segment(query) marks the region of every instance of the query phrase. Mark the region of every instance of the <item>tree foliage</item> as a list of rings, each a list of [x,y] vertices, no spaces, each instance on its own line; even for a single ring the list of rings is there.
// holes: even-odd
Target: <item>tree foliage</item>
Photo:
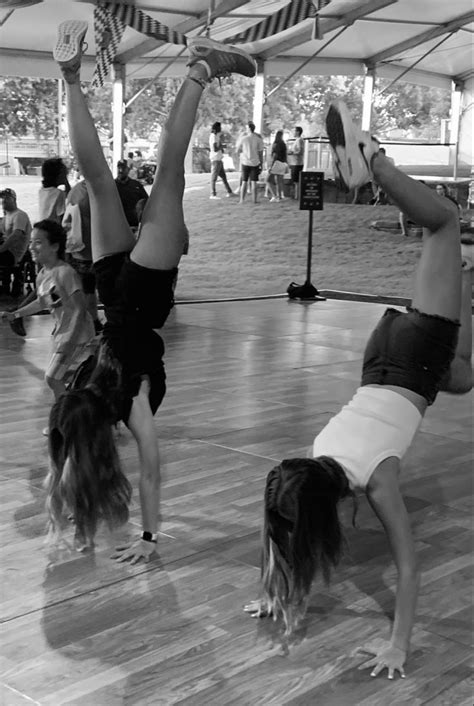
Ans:
[[[331,99],[341,98],[345,100],[357,120],[361,118],[363,82],[362,77],[335,76],[308,76],[300,75],[291,79],[275,92],[270,94],[283,80],[277,77],[268,77],[266,83],[267,98],[265,102],[263,135],[267,136],[279,128],[291,129],[296,124],[302,125],[306,136],[325,135],[324,116]],[[379,93],[388,83],[380,79],[376,83],[372,128],[374,133],[383,139],[389,131],[398,129],[400,137],[415,137],[436,140],[440,133],[440,120],[449,116],[450,92],[398,82],[386,93]],[[38,138],[57,137],[57,80],[50,79],[0,78],[0,130],[14,136],[33,135]],[[199,142],[206,142],[210,125],[218,119],[231,135],[237,135],[253,114],[253,82],[239,76],[233,76],[224,81],[222,87],[214,81],[206,91],[200,104],[196,122],[196,135]],[[144,138],[156,140],[170,110],[181,81],[177,79],[159,79],[144,90],[138,98],[132,102],[125,115],[125,131],[129,139]],[[93,89],[88,83],[83,85],[95,124],[101,130],[111,135],[112,127],[112,94],[110,84],[100,89]],[[126,101],[136,95],[149,81],[142,79],[132,79],[127,82]]]
[[[57,108],[58,102],[57,81],[49,79],[0,78],[0,135],[4,138],[6,134],[19,137],[31,135],[39,139],[44,139],[57,136]]]

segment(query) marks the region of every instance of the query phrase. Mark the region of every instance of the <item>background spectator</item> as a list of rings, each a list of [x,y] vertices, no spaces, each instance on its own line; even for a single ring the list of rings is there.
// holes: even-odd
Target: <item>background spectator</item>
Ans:
[[[239,139],[236,148],[237,153],[241,153],[241,173],[240,204],[244,201],[246,196],[249,180],[252,194],[253,203],[257,203],[257,183],[263,160],[264,143],[262,137],[255,132],[255,125],[251,120],[247,124],[247,134]]]
[[[232,196],[233,192],[228,182],[223,164],[223,159],[224,145],[222,139],[221,123],[217,121],[212,125],[209,141],[211,168],[211,192],[210,199],[219,199],[216,192],[216,186],[217,178],[221,178],[227,193],[228,197]]]
[[[293,199],[299,199],[299,177],[304,165],[304,141],[302,137],[303,131],[299,125],[294,128],[294,140],[288,147],[288,163],[290,167],[291,177],[293,185]]]
[[[268,188],[272,196],[271,201],[279,201],[284,199],[284,175],[287,170],[287,149],[285,141],[283,139],[283,130],[277,130],[274,141],[272,145],[271,152],[270,166],[268,171],[267,182]],[[276,182],[276,194],[272,187]]]
[[[70,192],[70,187],[67,177],[67,168],[61,158],[52,158],[44,161],[42,165],[42,186],[39,191],[39,216],[40,220],[51,220],[60,224],[62,220],[65,210],[66,194]]]
[[[27,253],[32,227],[27,213],[17,207],[17,200],[16,193],[13,189],[7,188],[0,192],[4,216],[1,223],[0,240],[0,266],[2,266],[2,280],[0,284],[2,294],[21,294],[21,282],[14,280],[11,286],[10,279],[11,273],[10,269],[21,263]],[[18,278],[18,273],[15,273],[15,278]]]
[[[118,172],[115,181],[128,224],[133,228],[138,228],[139,222],[136,207],[138,202],[142,199],[148,200],[148,195],[141,183],[135,179],[130,178],[129,173],[129,168],[127,160],[120,160],[117,164],[117,168]]]

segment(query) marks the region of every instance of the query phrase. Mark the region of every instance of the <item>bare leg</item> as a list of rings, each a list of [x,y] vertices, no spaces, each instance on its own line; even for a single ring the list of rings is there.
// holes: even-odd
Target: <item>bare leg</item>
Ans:
[[[283,197],[284,199],[284,179],[282,175],[277,175],[277,188],[278,198],[282,199]]]
[[[242,181],[240,189],[240,203],[242,203],[245,199],[247,192],[247,186],[248,182],[246,181]]]
[[[464,393],[472,389],[472,334],[471,271],[463,271],[461,267],[461,244],[459,218],[456,207],[447,199],[440,197],[432,190],[400,172],[383,155],[376,155],[371,163],[378,182],[411,220],[423,226],[423,247],[414,282],[413,307],[425,313],[437,315],[461,322],[456,354],[451,366],[449,375],[443,384],[442,390],[456,393]]]
[[[376,154],[372,161],[372,169],[377,182],[411,220],[423,226],[423,247],[415,278],[412,306],[425,313],[442,316],[454,320],[459,320],[461,307],[461,251],[459,221],[457,210],[448,199],[440,198],[435,192],[399,171],[384,155]]]
[[[470,391],[473,386],[472,363],[472,270],[468,271],[462,271],[462,291],[461,302],[460,327],[456,353],[455,357],[451,364],[449,374],[441,386],[441,390],[457,394],[463,394]]]
[[[253,203],[257,203],[257,181],[250,180],[250,186],[252,194],[252,197]]]
[[[404,236],[408,236],[409,220],[406,215],[403,211],[400,211],[399,216],[399,221],[402,232],[401,235]]]
[[[135,239],[126,220],[114,180],[103,153],[92,118],[89,112],[85,98],[82,93],[79,80],[79,73],[73,82],[65,81],[69,134],[72,147],[87,184],[90,199],[91,219],[92,254],[94,262],[104,257],[115,253],[131,251],[135,243]]]
[[[273,175],[269,174],[267,177],[266,182],[266,188],[270,194],[272,199],[273,198],[277,198],[277,197],[274,190],[273,189]]]
[[[182,203],[185,183],[184,170],[184,161],[194,126],[196,113],[203,90],[199,82],[189,76],[195,76],[204,80],[207,76],[204,68],[199,64],[191,67],[190,73],[181,86],[161,135],[158,151],[158,166],[151,192],[143,213],[139,239],[131,253],[131,260],[142,266],[154,269],[168,270],[176,267],[183,252],[186,233]]]

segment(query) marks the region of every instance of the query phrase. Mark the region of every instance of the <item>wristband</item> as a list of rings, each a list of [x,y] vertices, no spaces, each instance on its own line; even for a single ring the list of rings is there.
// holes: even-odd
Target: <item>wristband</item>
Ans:
[[[157,543],[157,534],[151,534],[153,533],[147,531],[143,531],[141,537],[141,539],[148,542]]]

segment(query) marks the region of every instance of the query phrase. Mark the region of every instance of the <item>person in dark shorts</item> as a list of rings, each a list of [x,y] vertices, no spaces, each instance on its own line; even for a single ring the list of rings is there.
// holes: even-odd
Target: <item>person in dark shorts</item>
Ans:
[[[147,561],[156,549],[160,492],[160,459],[153,417],[165,394],[164,343],[154,329],[163,327],[173,304],[173,286],[187,233],[183,215],[184,161],[201,95],[210,81],[225,74],[236,73],[251,77],[255,74],[255,64],[249,55],[237,48],[198,38],[189,44],[188,73],[179,91],[162,132],[158,150],[158,167],[150,195],[143,213],[138,241],[126,220],[113,177],[107,164],[81,88],[79,72],[87,22],[69,21],[60,24],[54,56],[65,80],[69,130],[72,147],[87,184],[91,212],[92,256],[100,299],[104,306],[106,321],[97,355],[78,370],[70,389],[61,396],[51,410],[49,429],[50,472],[47,479],[47,504],[52,535],[60,531],[70,514],[74,517],[77,544],[92,546],[98,523],[104,519],[110,527],[127,521],[132,487],[120,468],[112,431],[113,424],[122,418],[137,441],[140,465],[139,485],[143,534],[129,546],[118,548],[114,557],[119,560]]]
[[[288,151],[288,163],[290,167],[291,178],[293,185],[293,198],[297,200],[299,197],[299,186],[300,174],[303,170],[304,162],[304,141],[302,137],[303,131],[299,125],[294,128],[294,139],[290,144]]]
[[[414,620],[419,578],[414,541],[399,484],[400,461],[412,442],[425,412],[440,390],[457,394],[467,393],[472,387],[471,261],[462,252],[457,211],[447,199],[439,199],[433,191],[399,171],[378,149],[378,143],[352,123],[346,106],[340,101],[330,107],[326,122],[336,172],[346,188],[351,189],[374,179],[410,218],[423,226],[423,246],[415,278],[412,305],[406,313],[388,308],[370,337],[364,355],[361,385],[352,399],[316,436],[308,459],[286,459],[268,474],[265,491],[262,567],[263,596],[244,608],[255,617],[267,615],[282,616],[288,633],[296,626],[305,613],[313,580],[319,571],[328,582],[331,570],[338,563],[343,547],[342,527],[338,517],[338,503],[342,498],[354,496],[355,488],[365,491],[369,503],[385,529],[398,572],[395,611],[392,633],[388,642],[378,640],[361,649],[374,656],[359,668],[370,668],[374,677],[387,668],[389,680],[398,672],[402,678]]]

